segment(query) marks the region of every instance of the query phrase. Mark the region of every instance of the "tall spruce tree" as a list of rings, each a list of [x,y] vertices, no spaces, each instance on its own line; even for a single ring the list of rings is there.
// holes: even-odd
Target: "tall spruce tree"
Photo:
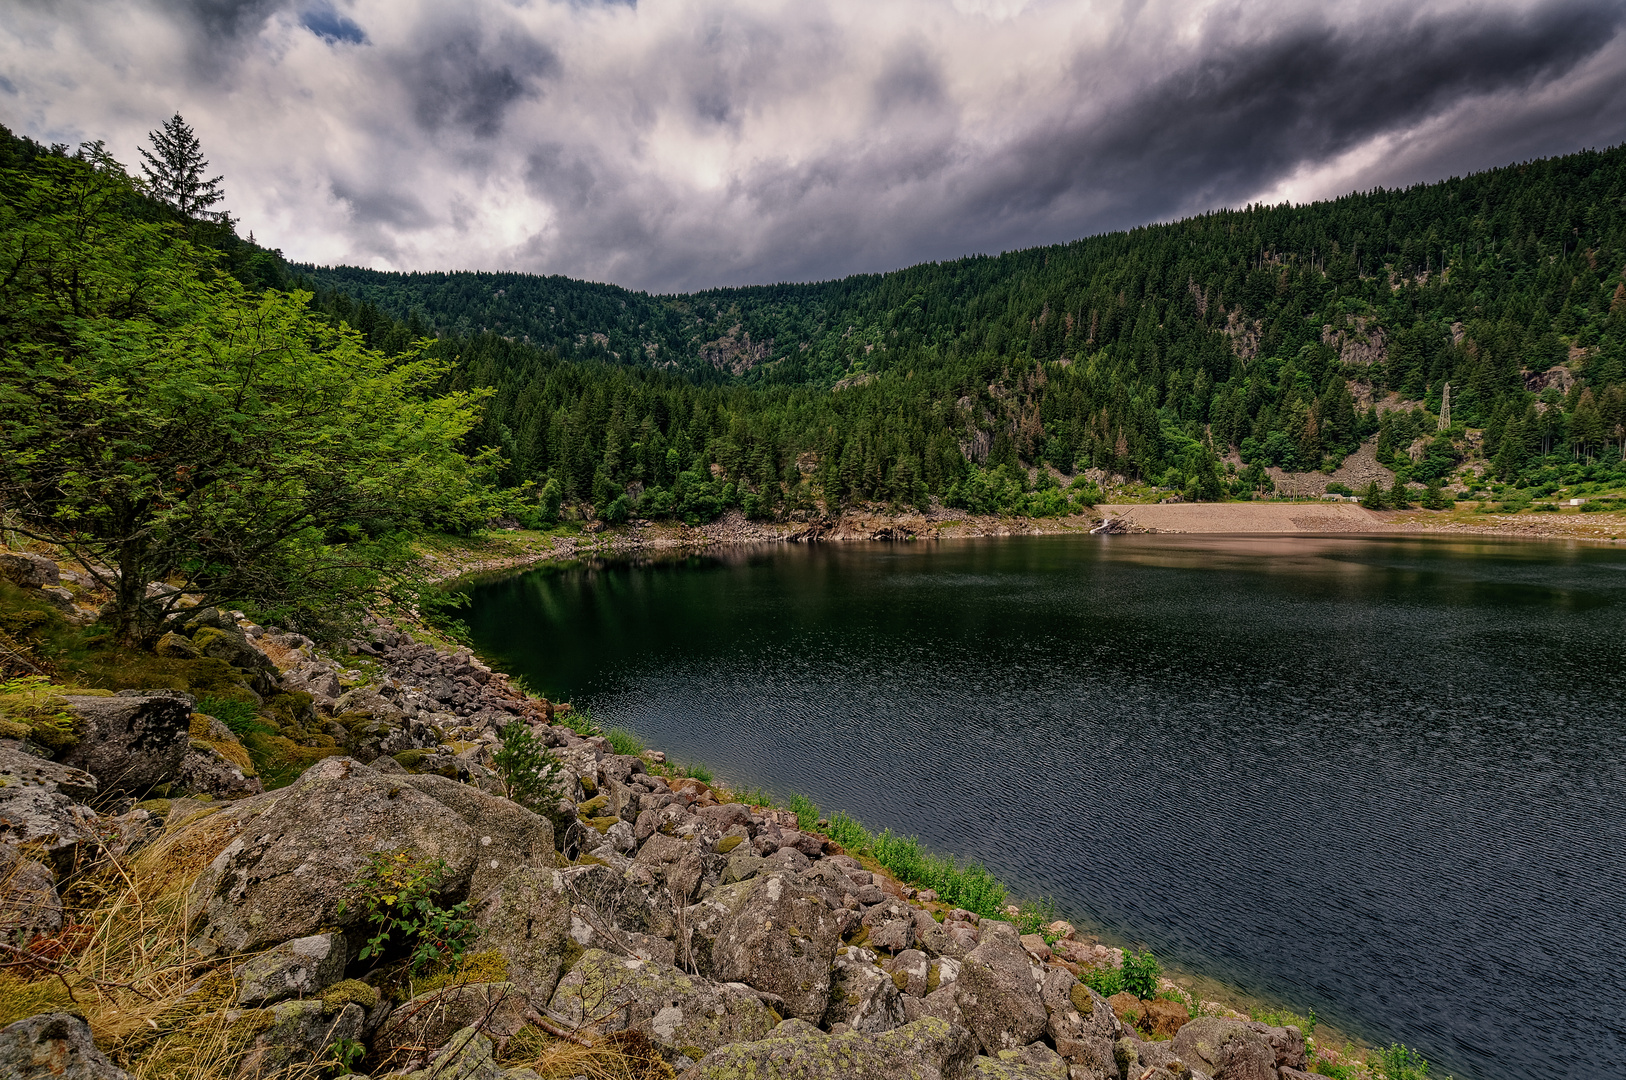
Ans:
[[[209,163],[202,154],[199,140],[180,114],[176,113],[159,129],[148,134],[152,149],[141,148],[146,187],[151,194],[167,203],[189,218],[208,217],[223,218],[222,214],[209,212],[208,208],[223,200],[222,176],[204,179]]]

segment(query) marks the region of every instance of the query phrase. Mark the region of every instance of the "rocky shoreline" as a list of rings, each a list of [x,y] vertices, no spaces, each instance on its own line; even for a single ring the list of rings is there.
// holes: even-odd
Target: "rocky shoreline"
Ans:
[[[52,753],[42,712],[17,709],[0,747],[0,929],[15,965],[0,977],[0,1074],[17,1077],[300,1076],[339,1064],[379,1080],[546,1080],[564,1053],[609,1055],[624,1077],[900,1077],[1022,1080],[1303,1080],[1313,1059],[1302,1030],[1254,1021],[1211,1004],[1098,993],[1079,978],[1123,965],[1123,955],[1057,922],[1023,935],[1012,922],[952,906],[850,852],[790,811],[745,802],[667,766],[661,753],[616,754],[606,736],[572,726],[568,706],[527,697],[467,651],[424,642],[380,620],[340,656],[231,612],[185,611],[158,645],[169,672],[213,673],[210,695],[165,687],[36,695],[74,734],[73,745]],[[402,867],[437,867],[431,907],[464,928],[461,947],[418,972],[394,954],[371,955],[366,885]],[[544,747],[559,763],[546,804],[516,803],[510,744]],[[154,955],[95,968],[87,939],[107,940],[135,911]],[[233,700],[257,705],[254,719],[199,710]],[[299,771],[289,785],[264,790],[272,767]]]

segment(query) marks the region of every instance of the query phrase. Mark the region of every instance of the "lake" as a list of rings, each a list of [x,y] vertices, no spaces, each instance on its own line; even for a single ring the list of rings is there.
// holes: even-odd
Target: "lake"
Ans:
[[[1146,944],[1166,963],[1316,1016],[1371,1043],[1406,1042],[1459,1080],[1626,1077],[1626,550],[1599,547],[1431,537],[1190,537],[1159,535],[734,548],[692,558],[546,569],[474,586],[467,620],[481,654],[555,698],[590,705],[598,722],[629,728],[682,761],[705,761],[722,781],[811,796],[826,813],[845,808],[869,825],[916,833],[937,850],[980,859],[1025,896],[1051,896],[1061,912],[1110,942]]]

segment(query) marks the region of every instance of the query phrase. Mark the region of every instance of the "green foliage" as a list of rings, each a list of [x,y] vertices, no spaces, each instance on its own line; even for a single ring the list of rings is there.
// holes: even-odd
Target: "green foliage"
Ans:
[[[819,808],[812,800],[798,793],[792,793],[786,805],[796,816],[799,828],[804,831],[813,829],[819,819]]]
[[[1080,981],[1104,997],[1110,998],[1114,995],[1125,991],[1123,972],[1119,967],[1104,967],[1083,971],[1079,977]]]
[[[1045,897],[1034,900],[1028,900],[1019,905],[1018,913],[1013,921],[1020,934],[1039,934],[1046,937],[1047,943],[1053,943],[1053,939],[1045,933],[1046,927],[1058,918],[1053,898]]]
[[[1377,1070],[1384,1080],[1428,1080],[1430,1065],[1422,1055],[1402,1044],[1396,1043],[1385,1049],[1378,1052],[1375,1059]]]
[[[942,901],[987,917],[1003,919],[1007,893],[1005,887],[980,862],[962,862],[926,851],[916,837],[896,835],[888,829],[871,836],[867,850],[878,862],[900,880],[936,891]]]
[[[1288,1010],[1282,1009],[1250,1009],[1250,1016],[1252,1020],[1278,1027],[1297,1026],[1307,1039],[1312,1039],[1317,1022],[1313,1007],[1305,1017]]]
[[[1162,968],[1154,955],[1148,949],[1132,952],[1126,950],[1121,971],[1124,989],[1144,1000],[1155,997]]]
[[[197,711],[219,720],[241,740],[253,734],[276,734],[276,727],[260,719],[256,705],[250,701],[214,696],[202,696],[197,701]]]
[[[86,564],[113,566],[114,624],[128,640],[152,636],[176,600],[148,600],[145,583],[167,579],[212,603],[250,603],[268,617],[316,631],[356,618],[365,603],[410,580],[414,563],[405,534],[427,525],[468,528],[490,516],[494,501],[482,487],[490,455],[472,461],[460,452],[486,391],[429,393],[450,371],[445,360],[374,352],[348,327],[331,325],[309,309],[309,293],[252,292],[219,268],[219,258],[174,228],[141,218],[137,196],[119,164],[92,146],[80,160],[46,155],[26,171],[0,174],[0,260],[10,269],[0,284],[0,495],[17,533],[61,546]]]
[[[595,736],[603,733],[592,719],[590,709],[584,705],[562,714],[555,713],[555,722],[567,727],[578,735],[583,736]]]
[[[702,762],[684,764],[675,762],[668,764],[667,771],[670,775],[680,778],[694,778],[708,784],[712,781],[713,775],[710,769]]]
[[[1196,499],[1271,490],[1263,468],[1323,469],[1376,434],[1380,459],[1421,483],[1445,479],[1464,454],[1472,427],[1503,477],[1526,475],[1552,464],[1600,462],[1626,444],[1626,296],[1617,277],[1626,255],[1626,147],[1538,161],[1406,190],[1375,190],[1306,206],[1257,206],[1005,255],[962,259],[824,283],[738,288],[659,298],[602,285],[513,274],[388,274],[351,268],[305,269],[320,286],[359,298],[332,306],[363,319],[369,306],[439,324],[491,327],[480,339],[443,336],[441,348],[465,360],[458,384],[500,390],[480,437],[512,459],[512,479],[557,480],[565,502],[606,507],[623,491],[640,516],[701,519],[739,502],[752,518],[865,501],[914,506],[933,498],[974,512],[1045,515],[1079,504],[1026,479],[1041,464],[1074,476],[1091,467],[1173,487]],[[1541,413],[1521,374],[1561,365],[1577,380],[1571,392],[1544,391]],[[1236,448],[1245,468],[1230,482],[1191,449],[1211,445],[1216,455]],[[741,334],[771,347],[765,357],[728,353]],[[1393,394],[1399,407],[1358,411],[1354,402]],[[1453,427],[1438,430],[1448,382]],[[1374,362],[1354,362],[1350,346],[1370,347]]]
[[[347,1038],[340,1038],[335,1040],[330,1049],[330,1055],[334,1064],[334,1076],[342,1076],[353,1073],[367,1053],[367,1048],[364,1042]]]
[[[862,850],[870,844],[870,833],[860,822],[845,811],[836,811],[831,816],[825,832],[832,840],[850,851]]]
[[[1368,484],[1360,499],[1360,505],[1369,510],[1382,510],[1390,508],[1387,497],[1375,479]]]
[[[501,732],[502,745],[493,758],[494,769],[503,780],[506,797],[536,812],[552,815],[558,800],[557,788],[560,778],[560,762],[536,738],[528,723],[516,720],[504,726]]]
[[[640,738],[631,732],[619,727],[612,727],[605,734],[614,753],[624,755],[641,755],[645,748]]]
[[[372,933],[358,954],[358,959],[382,960],[387,954],[405,953],[409,973],[414,976],[435,966],[456,966],[475,936],[475,926],[466,901],[447,908],[439,904],[439,892],[449,870],[443,860],[430,860],[404,851],[382,851],[370,853],[367,865],[337,909],[341,916],[352,905],[359,907]]]

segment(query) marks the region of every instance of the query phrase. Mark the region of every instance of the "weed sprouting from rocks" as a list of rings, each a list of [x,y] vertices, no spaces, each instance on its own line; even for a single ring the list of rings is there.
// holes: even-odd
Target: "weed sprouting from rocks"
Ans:
[[[529,725],[521,721],[515,721],[503,727],[501,734],[502,746],[493,756],[494,767],[504,783],[505,795],[511,800],[536,812],[551,811],[557,802],[556,792],[561,767],[559,761],[537,740]]]
[[[1161,974],[1161,965],[1150,951],[1143,949],[1133,953],[1126,951],[1121,972],[1124,991],[1125,990],[1144,1000],[1153,998],[1157,992],[1159,978]]]
[[[640,738],[631,732],[617,727],[612,727],[605,733],[613,752],[619,755],[641,755],[645,748]]]
[[[341,916],[352,902],[361,908],[374,933],[358,954],[358,959],[381,958],[388,949],[407,949],[409,971],[413,976],[435,965],[452,966],[460,962],[474,934],[474,924],[466,901],[448,908],[440,906],[438,893],[448,871],[443,860],[430,860],[404,851],[372,852],[368,865],[353,884],[355,895],[339,903]]]
[[[819,808],[811,799],[798,793],[793,793],[787,803],[787,808],[796,815],[799,828],[805,831],[813,829],[819,818]]]

